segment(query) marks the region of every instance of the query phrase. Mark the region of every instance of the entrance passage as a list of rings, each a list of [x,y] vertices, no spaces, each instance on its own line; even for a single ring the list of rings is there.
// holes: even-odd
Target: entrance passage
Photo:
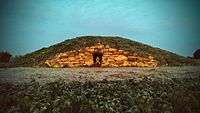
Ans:
[[[103,52],[102,49],[98,48],[95,48],[93,54],[93,66],[97,66],[100,67],[102,63]]]

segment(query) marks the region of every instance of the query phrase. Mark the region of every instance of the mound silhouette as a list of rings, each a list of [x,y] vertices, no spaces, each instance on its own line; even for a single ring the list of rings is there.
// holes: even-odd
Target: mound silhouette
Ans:
[[[15,60],[15,64],[18,66],[26,66],[30,67],[35,66],[42,66],[40,67],[46,66],[45,61],[54,57],[59,53],[61,53],[75,50],[76,51],[80,50],[82,48],[93,46],[98,43],[100,42],[101,44],[108,45],[113,48],[119,49],[122,50],[127,51],[130,53],[136,54],[141,57],[146,58],[150,55],[157,61],[159,66],[167,65],[172,66],[184,65],[188,63],[188,59],[184,57],[168,51],[158,48],[152,47],[148,45],[128,39],[120,37],[102,36],[82,36],[73,39],[69,39],[57,44],[51,46],[47,48],[43,48],[34,52],[25,55],[20,57]]]

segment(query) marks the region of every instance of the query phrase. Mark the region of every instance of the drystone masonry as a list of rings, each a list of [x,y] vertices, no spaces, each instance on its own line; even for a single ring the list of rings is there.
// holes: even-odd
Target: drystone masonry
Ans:
[[[119,50],[114,48],[109,47],[109,45],[96,44],[96,45],[89,47],[83,48],[77,51],[70,51],[62,53],[57,54],[53,59],[48,60],[47,59],[45,63],[50,67],[55,67],[59,68],[64,67],[88,67],[93,66],[93,55],[92,53],[94,52],[95,48],[99,48],[103,50],[103,58],[101,67],[155,67],[159,64],[158,63],[153,57],[149,55],[149,57],[147,58],[140,57],[135,54],[131,54],[128,52],[123,50]]]

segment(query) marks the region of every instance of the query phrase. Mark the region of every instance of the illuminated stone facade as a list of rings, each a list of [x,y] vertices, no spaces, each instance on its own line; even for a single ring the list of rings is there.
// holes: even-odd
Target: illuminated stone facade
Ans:
[[[108,45],[96,44],[96,45],[89,47],[83,48],[77,51],[70,51],[62,53],[57,54],[54,58],[46,61],[45,63],[50,67],[56,67],[60,68],[65,67],[89,67],[94,66],[93,59],[93,53],[96,48],[100,48],[103,52],[103,57],[101,67],[156,67],[158,63],[152,56],[150,56],[147,58],[140,57],[135,54],[131,54],[128,52],[123,50],[119,50],[114,48],[109,47]]]

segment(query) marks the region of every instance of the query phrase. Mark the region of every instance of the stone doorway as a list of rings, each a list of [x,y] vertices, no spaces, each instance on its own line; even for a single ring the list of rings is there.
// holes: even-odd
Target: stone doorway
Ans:
[[[93,66],[95,66],[100,67],[102,63],[103,51],[103,50],[99,48],[95,48],[93,54]]]

